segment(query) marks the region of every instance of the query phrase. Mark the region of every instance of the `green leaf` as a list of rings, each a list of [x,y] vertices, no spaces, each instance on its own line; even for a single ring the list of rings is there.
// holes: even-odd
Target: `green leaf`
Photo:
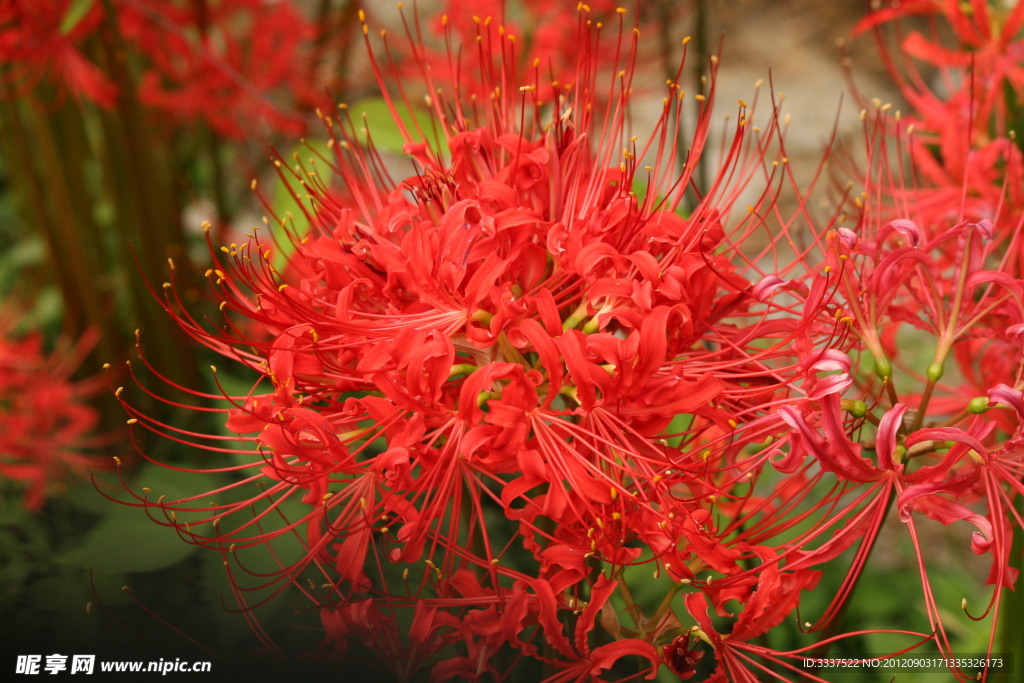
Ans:
[[[154,508],[147,512],[141,508],[111,503],[109,512],[90,531],[78,546],[58,556],[58,563],[108,573],[147,572],[167,567],[182,560],[194,552],[198,546],[190,544],[180,538],[174,529],[161,526],[153,520],[163,521],[164,511]],[[152,490],[151,499],[155,500],[162,496],[170,502],[200,492],[209,491],[218,487],[222,479],[209,474],[179,472],[154,466],[143,469],[135,479],[132,490],[140,490],[144,485]],[[179,522],[189,521],[179,512]],[[202,528],[193,527],[194,532],[202,533]]]
[[[387,103],[383,98],[372,97],[361,100],[348,108],[359,127],[359,117],[363,117],[371,139],[378,150],[401,155],[406,141]],[[396,106],[397,111],[402,122],[415,139],[428,143],[434,149],[447,153],[447,145],[438,123],[430,111],[424,108],[415,108],[410,112],[408,108]],[[419,135],[420,130],[426,137]]]
[[[58,557],[58,561],[81,568],[91,568],[103,572],[146,572],[170,566],[190,555],[197,547],[181,541],[173,530],[160,528],[139,509],[125,507],[114,511],[92,529],[80,546]]]
[[[72,32],[85,17],[89,13],[96,0],[72,0],[60,23],[59,31],[61,36],[66,36]]]
[[[675,434],[675,436],[668,437],[666,440],[671,447],[678,448],[683,438],[682,434],[688,430],[692,424],[693,418],[692,414],[683,413],[673,417],[665,431],[668,434]]]
[[[291,617],[306,608],[305,598],[300,591],[282,590],[292,572],[286,568],[307,556],[303,533],[286,533],[264,543],[236,549],[225,556],[214,551],[203,551],[203,574],[199,593],[210,604],[210,617],[215,623],[215,633],[221,650],[236,650],[245,639],[252,637],[252,628],[248,620],[241,614],[231,589],[227,572],[229,568],[237,585],[243,587],[248,605],[259,605],[252,614],[262,623],[272,628],[288,622]],[[277,531],[307,514],[313,509],[295,496],[281,502],[276,511],[263,518],[258,529],[250,528],[247,534]],[[228,535],[253,519],[251,515],[242,512],[224,517],[219,530]],[[323,580],[313,568],[305,574],[306,578]],[[298,581],[303,575],[295,571],[294,578]],[[259,510],[265,509],[266,505],[261,503]]]

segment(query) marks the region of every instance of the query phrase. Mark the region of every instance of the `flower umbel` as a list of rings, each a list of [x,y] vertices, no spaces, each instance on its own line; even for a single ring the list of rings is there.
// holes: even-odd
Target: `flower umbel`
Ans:
[[[447,71],[417,59],[418,79],[400,78],[384,31],[382,57],[361,14],[369,57],[391,121],[377,121],[344,104],[318,112],[329,136],[326,148],[276,162],[309,230],[264,199],[276,236],[255,228],[242,244],[214,245],[208,278],[221,300],[222,324],[193,319],[169,282],[164,306],[195,339],[256,374],[251,390],[195,396],[218,404],[201,410],[223,417],[229,433],[206,435],[158,422],[120,396],[135,425],[205,449],[220,461],[204,469],[236,477],[218,490],[172,501],[141,491],[131,500],[190,541],[222,552],[238,602],[247,612],[286,588],[300,592],[319,613],[328,658],[374,657],[405,681],[426,670],[433,680],[507,678],[515,665],[552,681],[654,677],[661,663],[683,679],[705,673],[714,679],[819,678],[793,663],[814,644],[782,652],[756,641],[775,628],[792,628],[795,609],[847,549],[855,557],[844,581],[808,631],[833,629],[894,502],[918,548],[914,511],[947,524],[966,520],[977,529],[973,549],[993,556],[994,598],[1017,577],[1007,562],[1017,446],[986,446],[991,426],[924,423],[953,403],[935,398],[940,371],[917,393],[893,385],[896,323],[909,323],[937,337],[935,363],[941,366],[981,319],[1011,331],[1020,325],[1018,283],[984,266],[992,258],[989,223],[967,219],[938,228],[844,195],[857,225],[838,212],[820,221],[809,209],[809,192],[796,191],[792,215],[777,200],[793,184],[776,107],[755,120],[754,104],[738,103],[707,186],[697,185],[696,166],[708,162],[718,57],[709,59],[705,81],[688,85],[681,63],[644,135],[632,135],[640,29],[625,9],[600,18],[579,4],[575,61],[553,78],[539,61],[521,70],[517,35],[498,19],[475,19],[476,41],[463,49],[446,42]],[[888,630],[950,649],[921,559],[928,633]],[[411,55],[425,54],[418,19],[402,16]],[[1020,390],[1007,380],[989,401],[1019,408]],[[640,598],[639,570],[664,588],[658,601]],[[272,571],[252,570],[242,556],[263,550],[274,560]],[[400,156],[375,143],[390,126],[402,136]],[[981,485],[993,506],[989,517],[967,507]],[[878,378],[857,371],[873,355]],[[708,610],[720,619],[737,615],[728,633]],[[826,630],[821,648],[843,638]],[[795,233],[810,222],[804,247]]]
[[[102,462],[89,450],[104,444],[104,440],[96,432],[100,413],[87,401],[103,390],[102,382],[95,380],[75,380],[71,376],[95,342],[95,334],[90,335],[75,346],[66,343],[49,354],[45,352],[41,334],[17,334],[14,309],[8,304],[8,309],[0,312],[0,478],[3,482],[5,496],[10,492],[6,485],[11,482],[24,489],[23,504],[29,510],[38,511],[59,486],[71,476],[83,477],[96,470],[108,469],[105,458]]]

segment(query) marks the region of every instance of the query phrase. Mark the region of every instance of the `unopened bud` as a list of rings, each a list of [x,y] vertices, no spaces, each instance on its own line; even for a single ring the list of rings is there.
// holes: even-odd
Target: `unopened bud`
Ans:
[[[857,400],[852,400],[842,399],[842,408],[855,417],[860,418],[865,416],[867,412],[867,406],[863,401]]]
[[[874,358],[875,364],[875,372],[877,376],[883,379],[890,378],[892,375],[892,366],[889,360],[883,356],[877,356]]]
[[[975,397],[968,403],[968,411],[973,414],[984,414],[989,408],[989,397]]]

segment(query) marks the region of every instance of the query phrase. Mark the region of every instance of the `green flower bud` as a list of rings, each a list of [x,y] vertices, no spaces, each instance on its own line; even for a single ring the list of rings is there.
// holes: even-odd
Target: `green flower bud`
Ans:
[[[875,364],[875,374],[882,379],[891,378],[892,374],[892,366],[889,360],[883,356],[877,356],[874,358]]]
[[[989,400],[988,397],[983,397],[979,396],[974,398],[969,402],[968,409],[972,414],[984,414],[989,408],[988,404]]]

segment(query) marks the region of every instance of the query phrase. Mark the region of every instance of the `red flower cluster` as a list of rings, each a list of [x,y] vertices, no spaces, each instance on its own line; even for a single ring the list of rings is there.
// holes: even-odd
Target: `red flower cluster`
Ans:
[[[914,134],[907,140],[914,164],[928,187],[914,188],[915,201],[934,222],[956,221],[959,216],[973,220],[994,220],[996,213],[1024,212],[1024,161],[1015,129],[1021,119],[1024,94],[1024,40],[1021,29],[1024,18],[1024,6],[1017,4],[1007,8],[982,0],[960,3],[935,0],[901,0],[869,14],[857,27],[858,32],[874,30],[888,71],[911,108],[899,127]],[[903,18],[924,17],[928,32],[904,30]],[[890,48],[889,35],[894,33],[900,43],[898,52]],[[998,234],[999,241],[1010,241],[1012,231]]]
[[[8,310],[0,314],[0,483],[13,482],[24,491],[23,503],[28,510],[39,510],[58,484],[72,475],[80,476],[105,467],[109,459],[104,458],[102,468],[97,457],[88,454],[88,449],[102,444],[93,436],[99,420],[98,411],[87,403],[105,387],[98,381],[75,381],[70,377],[95,339],[84,339],[77,348],[60,350],[48,355],[43,349],[42,338],[36,335],[19,338],[14,334],[15,324]]]
[[[163,2],[140,0],[118,3],[117,11],[109,16],[104,3],[63,0],[4,0],[0,13],[0,61],[6,70],[2,77],[19,90],[29,89],[44,80],[78,98],[106,108],[114,107],[120,90],[128,86],[109,63],[111,59],[141,59],[140,102],[184,123],[202,119],[223,136],[244,138],[263,127],[294,135],[303,132],[303,117],[292,107],[294,102],[319,95],[312,80],[315,28],[292,4],[247,0],[205,0],[198,2]]]
[[[476,58],[494,68],[527,68],[538,101],[552,100],[560,89],[577,81],[577,59],[567,47],[578,39],[576,13],[583,8],[601,18],[613,17],[618,5],[608,0],[595,0],[589,3],[556,3],[528,0],[518,3],[507,3],[501,0],[445,0],[442,12],[433,23],[433,32],[444,38],[445,49],[437,49],[428,38],[420,45],[411,45],[407,52],[396,46],[401,56],[397,61],[405,67],[400,73],[416,79],[423,68],[430,68],[434,79],[458,85],[460,99],[467,102],[475,98],[489,98],[488,84],[482,80],[467,77],[462,71],[467,64],[455,56],[461,50],[478,49],[480,53]],[[592,68],[613,67],[618,57],[614,51],[597,51],[592,57]],[[497,33],[489,26],[495,19],[505,16]],[[591,95],[598,101],[606,93],[599,92]],[[642,27],[646,30],[654,28],[647,21]]]
[[[247,395],[224,398],[229,435],[207,437],[157,422],[124,403],[135,424],[232,458],[219,470],[245,474],[236,484],[181,500],[153,500],[144,491],[131,504],[160,510],[185,539],[223,552],[237,598],[246,607],[291,585],[321,612],[326,654],[340,659],[372,653],[404,679],[429,668],[431,680],[505,678],[532,661],[550,681],[653,677],[661,663],[684,679],[702,672],[715,681],[819,677],[794,662],[811,648],[835,643],[840,616],[893,504],[918,554],[927,620],[903,647],[930,640],[947,655],[951,651],[919,542],[920,518],[973,525],[972,551],[991,557],[992,629],[998,623],[999,597],[1018,577],[1008,558],[1013,529],[1023,524],[1012,503],[1021,488],[1023,288],[993,235],[1020,233],[1019,216],[998,209],[988,221],[931,202],[915,206],[890,160],[886,119],[865,116],[871,155],[857,195],[829,220],[814,220],[800,191],[792,217],[778,203],[779,188],[793,184],[774,110],[759,127],[743,102],[708,188],[695,187],[693,173],[708,143],[717,58],[712,58],[706,90],[688,93],[678,78],[669,82],[659,117],[642,139],[626,132],[639,32],[619,10],[616,39],[581,4],[574,75],[557,86],[516,70],[512,34],[498,22],[479,21],[481,50],[453,73],[472,72],[486,98],[461,98],[462,87],[422,65],[423,93],[373,61],[382,93],[406,142],[403,160],[386,159],[373,145],[374,120],[355,124],[347,108],[321,116],[330,135],[329,154],[279,169],[298,199],[308,199],[311,231],[276,245],[254,231],[246,244],[224,246],[209,274],[222,299],[223,327],[209,330],[170,298],[165,306],[197,340],[253,369],[260,377]],[[838,558],[853,556],[845,578],[806,630],[826,632],[820,643],[779,653],[759,640],[775,628],[797,629],[793,613]],[[246,582],[236,553],[266,547],[278,568]],[[968,382],[941,383],[948,361],[988,358]],[[934,340],[924,369],[902,350],[907,329]],[[638,599],[640,565],[666,588],[654,605]],[[796,226],[809,221],[809,246],[797,247]],[[405,116],[422,100],[428,116]]]

